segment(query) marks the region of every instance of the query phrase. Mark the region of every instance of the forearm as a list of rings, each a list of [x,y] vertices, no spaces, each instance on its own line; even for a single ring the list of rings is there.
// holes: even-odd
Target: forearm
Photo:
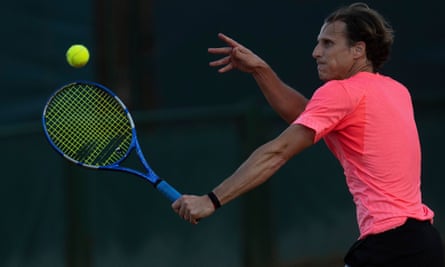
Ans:
[[[271,68],[265,63],[260,66],[258,66],[252,74],[255,80],[262,91],[265,97],[274,110],[287,122],[290,123],[294,121],[304,110],[308,101],[306,97],[283,82]]]
[[[233,174],[214,189],[213,191],[223,205],[244,193],[260,185],[266,181],[292,157],[313,144],[314,136],[314,131],[301,125],[295,124],[288,127],[282,134],[273,140],[261,146],[251,154],[251,155]]]
[[[260,185],[269,179],[286,161],[284,158],[270,150],[270,146],[266,144],[256,150],[236,171],[213,190],[221,203],[223,205],[243,194]]]
[[[266,181],[282,166],[292,157],[304,149],[313,144],[315,132],[313,130],[298,124],[292,124],[281,134],[276,138],[255,150],[251,155],[233,174],[212,190],[213,194],[198,196],[184,194],[172,204],[172,208],[184,219],[196,225],[199,220],[208,216],[215,212],[216,208],[229,202],[244,193],[253,189]]]

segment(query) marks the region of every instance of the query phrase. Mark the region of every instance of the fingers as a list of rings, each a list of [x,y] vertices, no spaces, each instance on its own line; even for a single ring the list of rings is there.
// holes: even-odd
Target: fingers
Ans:
[[[222,33],[219,33],[218,36],[219,39],[225,42],[231,46],[232,47],[237,47],[241,46],[242,48],[242,45],[241,44],[237,42],[233,39]]]
[[[209,63],[209,66],[215,67],[223,65],[229,64],[231,60],[230,56],[226,56],[228,57],[225,57],[221,59],[213,61]]]
[[[233,62],[235,54],[239,49],[240,51],[245,48],[240,44],[231,38],[224,34],[220,33],[219,32],[218,37],[220,39],[230,46],[231,47],[208,48],[208,52],[212,54],[219,55],[227,55],[227,56],[218,60],[213,61],[209,63],[209,66],[215,67],[224,66],[217,70],[220,73],[228,72],[236,67]]]
[[[183,219],[188,222],[195,225],[199,223],[200,218],[196,210],[196,208],[193,208],[193,202],[195,202],[197,198],[195,196],[191,196],[183,195],[183,196],[174,202],[171,206],[174,211]]]
[[[234,68],[232,63],[231,63],[229,64],[228,64],[225,66],[219,69],[218,70],[219,73],[224,73],[229,71],[233,69]]]
[[[217,71],[221,73],[229,71],[233,69],[233,65],[231,62],[231,56],[228,56],[221,59],[213,61],[209,63],[209,66],[214,67],[215,67],[221,66],[226,65]]]
[[[181,200],[178,200],[174,202],[172,206],[173,210],[183,219],[193,224],[195,224],[197,223],[197,219],[193,218],[193,216],[191,216],[190,212],[182,202],[181,204]]]
[[[223,47],[221,48],[208,48],[208,52],[212,54],[220,54],[229,55],[225,57],[218,60],[213,61],[209,63],[209,66],[214,67],[215,67],[226,65],[217,71],[221,73],[229,71],[233,69],[233,67],[231,63],[231,58],[232,48],[230,47]]]
[[[212,54],[225,54],[227,55],[231,53],[232,49],[232,47],[220,47],[218,48],[208,48],[208,52]]]
[[[218,35],[220,39],[226,42],[230,47],[224,47],[212,48],[208,48],[208,53],[215,54],[222,54],[229,55],[232,53],[233,49],[244,49],[244,46],[243,46],[234,40],[225,35],[221,33],[218,34]]]

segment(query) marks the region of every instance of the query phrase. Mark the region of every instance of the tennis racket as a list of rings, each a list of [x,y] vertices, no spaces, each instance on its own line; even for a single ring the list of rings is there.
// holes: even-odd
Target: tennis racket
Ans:
[[[164,180],[160,179],[150,167],[143,154],[137,139],[135,125],[129,112],[122,101],[110,90],[104,86],[97,83],[86,81],[78,81],[63,86],[50,97],[44,109],[42,117],[43,127],[46,137],[53,148],[66,159],[78,165],[89,168],[103,170],[109,170],[125,172],[135,175],[149,181],[153,186],[172,202],[178,199],[182,195]],[[123,161],[128,158],[134,150],[145,170],[141,171],[122,166]]]

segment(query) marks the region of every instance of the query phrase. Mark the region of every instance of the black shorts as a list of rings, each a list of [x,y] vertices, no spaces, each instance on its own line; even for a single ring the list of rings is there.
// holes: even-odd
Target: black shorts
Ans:
[[[445,267],[444,262],[444,253],[442,241],[439,233],[429,221],[420,221],[413,219],[408,219],[404,225],[380,234],[372,235],[365,238],[354,243],[345,257],[345,263],[351,267],[431,267]]]

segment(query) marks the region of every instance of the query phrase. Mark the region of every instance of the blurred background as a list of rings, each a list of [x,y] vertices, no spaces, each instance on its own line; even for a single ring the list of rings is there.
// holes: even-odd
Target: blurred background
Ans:
[[[217,38],[217,32],[226,33],[262,56],[286,82],[309,97],[320,84],[311,54],[324,17],[337,7],[351,3],[351,1],[230,0],[222,1],[79,0],[75,1],[3,1],[1,9],[1,67],[0,144],[4,149],[0,156],[2,167],[0,190],[1,215],[0,226],[0,266],[135,267],[143,266],[238,267],[342,266],[342,257],[358,236],[353,204],[340,167],[322,141],[294,158],[264,185],[232,202],[195,226],[187,224],[171,211],[169,202],[143,180],[127,174],[86,170],[67,163],[51,149],[42,132],[40,117],[47,98],[61,85],[74,80],[93,80],[109,87],[121,97],[134,115],[141,145],[147,159],[158,174],[184,193],[206,193],[227,176],[260,144],[274,137],[286,127],[285,123],[270,109],[250,76],[236,71],[221,75],[207,63],[218,57],[207,54],[207,48],[224,45]],[[380,11],[394,25],[396,38],[391,59],[382,72],[403,82],[412,92],[423,152],[423,199],[436,213],[435,224],[445,237],[445,206],[443,170],[445,95],[443,80],[445,73],[445,38],[443,14],[445,1],[366,1],[370,6]],[[70,68],[65,60],[65,50],[74,43],[84,44],[90,49],[91,57],[87,67],[80,69]]]

